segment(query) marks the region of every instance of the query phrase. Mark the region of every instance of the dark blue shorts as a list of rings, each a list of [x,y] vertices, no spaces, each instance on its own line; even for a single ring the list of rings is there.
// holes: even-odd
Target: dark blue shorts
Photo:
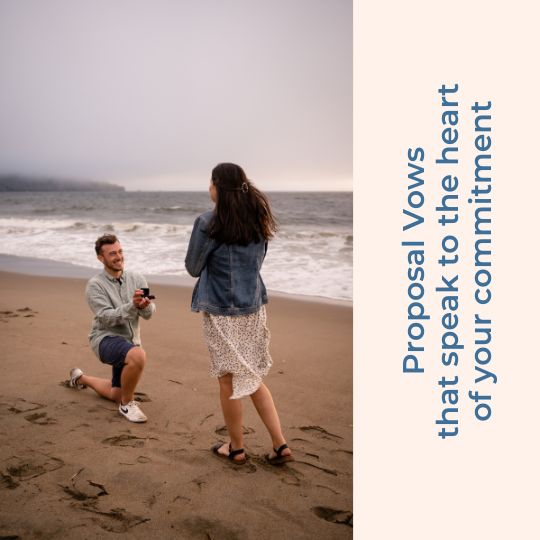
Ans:
[[[119,336],[107,336],[99,343],[99,355],[101,362],[112,366],[112,387],[121,388],[121,374],[124,366],[127,353],[136,345]]]

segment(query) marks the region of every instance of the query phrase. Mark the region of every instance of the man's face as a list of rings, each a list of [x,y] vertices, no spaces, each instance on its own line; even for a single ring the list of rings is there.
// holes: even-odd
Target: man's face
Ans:
[[[124,260],[123,251],[120,243],[118,242],[112,244],[107,244],[103,245],[101,249],[101,253],[97,258],[104,264],[105,268],[112,272],[118,272],[123,271],[124,267]]]

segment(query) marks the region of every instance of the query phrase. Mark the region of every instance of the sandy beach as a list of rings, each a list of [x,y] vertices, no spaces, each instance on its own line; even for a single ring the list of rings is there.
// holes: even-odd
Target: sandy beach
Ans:
[[[208,375],[208,355],[202,336],[201,316],[190,312],[191,288],[158,284],[152,286],[158,310],[152,320],[142,323],[141,335],[149,360],[137,395],[149,422],[136,426],[119,415],[114,404],[98,397],[91,389],[73,390],[64,385],[71,367],[78,366],[89,374],[108,378],[111,370],[99,362],[90,349],[87,338],[92,316],[84,298],[85,279],[45,277],[0,272],[0,335],[2,339],[0,394],[0,538],[85,539],[117,538],[119,534],[130,538],[259,539],[303,538],[352,539],[352,310],[350,306],[271,295],[267,309],[274,365],[265,382],[271,390],[289,443],[297,461],[279,468],[268,465],[263,457],[270,449],[270,441],[248,398],[245,403],[246,450],[251,459],[244,467],[233,467],[212,455],[208,449],[215,441],[227,439],[218,399],[218,383]]]

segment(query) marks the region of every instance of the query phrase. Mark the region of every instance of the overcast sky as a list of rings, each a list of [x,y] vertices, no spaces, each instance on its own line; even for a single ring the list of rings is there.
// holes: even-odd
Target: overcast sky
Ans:
[[[262,189],[352,189],[352,0],[0,0],[0,173],[16,173],[101,180],[119,183],[130,189],[206,189],[211,168],[220,161],[238,162]]]

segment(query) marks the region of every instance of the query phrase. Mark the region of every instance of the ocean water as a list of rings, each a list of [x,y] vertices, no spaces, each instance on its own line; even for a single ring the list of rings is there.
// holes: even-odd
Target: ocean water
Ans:
[[[103,233],[112,232],[119,236],[124,248],[127,267],[145,274],[187,276],[184,261],[193,223],[199,214],[213,207],[207,192],[127,192],[123,193],[89,192],[29,192],[7,193],[0,193],[0,253],[17,256],[34,257],[89,267],[102,268],[93,249],[94,240]],[[267,288],[281,292],[340,299],[351,300],[353,275],[352,264],[353,235],[352,228],[352,193],[282,193],[272,192],[267,194],[279,223],[279,231],[270,244],[261,275]]]

